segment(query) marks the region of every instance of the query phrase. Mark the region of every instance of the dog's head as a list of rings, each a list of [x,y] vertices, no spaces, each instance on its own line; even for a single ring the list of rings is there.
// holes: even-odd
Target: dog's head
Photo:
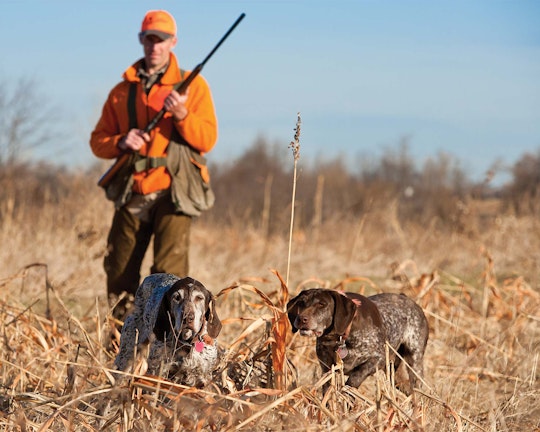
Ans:
[[[288,316],[292,326],[293,333],[299,331],[302,336],[315,336],[319,337],[330,333],[343,334],[354,317],[357,306],[352,300],[338,292],[333,290],[318,288],[314,288],[303,291],[294,298],[290,300],[287,306]]]
[[[212,338],[216,338],[221,330],[221,322],[215,310],[215,298],[200,281],[187,277],[179,280],[170,287],[163,297],[153,331],[157,338],[162,341],[168,336],[174,334],[183,342],[191,342],[195,336],[202,336],[205,332]]]

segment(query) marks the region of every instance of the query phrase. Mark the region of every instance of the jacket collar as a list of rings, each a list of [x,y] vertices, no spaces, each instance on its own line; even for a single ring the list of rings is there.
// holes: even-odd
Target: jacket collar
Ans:
[[[170,53],[169,65],[167,69],[161,78],[161,85],[173,85],[177,83],[182,80],[178,63],[177,59],[174,53]],[[140,78],[138,74],[139,69],[143,66],[144,59],[141,58],[129,67],[126,70],[123,74],[124,80],[131,82],[141,82]]]

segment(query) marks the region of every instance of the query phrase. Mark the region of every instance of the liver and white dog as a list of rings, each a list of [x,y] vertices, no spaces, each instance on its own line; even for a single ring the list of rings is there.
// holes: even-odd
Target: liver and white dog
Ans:
[[[122,329],[119,352],[114,363],[118,370],[126,370],[133,358],[136,345],[138,352],[145,344],[150,344],[148,359],[148,372],[152,374],[162,373],[165,377],[185,385],[201,387],[207,384],[218,361],[217,337],[221,329],[221,323],[215,311],[214,296],[200,282],[188,277],[180,278],[170,274],[154,274],[145,278],[136,292],[134,310],[127,318]]]
[[[400,354],[414,371],[408,371],[411,392],[417,384],[417,375],[423,377],[423,358],[429,333],[427,320],[421,308],[411,299],[405,295],[385,293],[367,297],[354,293],[343,293],[329,289],[315,288],[305,290],[288,302],[288,314],[294,332],[299,331],[302,336],[316,336],[316,352],[323,372],[328,372],[337,361],[337,355],[343,360],[344,372],[348,377],[347,384],[357,387],[378,369],[384,370],[386,358],[385,341]],[[394,359],[395,370],[400,366],[400,359],[390,350],[391,359]]]

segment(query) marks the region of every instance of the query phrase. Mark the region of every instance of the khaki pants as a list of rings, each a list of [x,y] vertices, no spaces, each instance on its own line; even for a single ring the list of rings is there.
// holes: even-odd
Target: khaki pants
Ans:
[[[153,249],[154,257],[151,273],[169,273],[182,277],[187,276],[189,269],[189,262],[188,257],[191,221],[191,217],[183,214],[177,214],[168,195],[157,200],[150,211],[148,221],[144,222],[124,207],[116,210],[108,238],[107,253],[104,260],[104,267],[107,277],[107,289],[109,298],[120,295],[123,291],[134,295],[140,283],[142,262],[151,239],[154,234],[154,245]]]

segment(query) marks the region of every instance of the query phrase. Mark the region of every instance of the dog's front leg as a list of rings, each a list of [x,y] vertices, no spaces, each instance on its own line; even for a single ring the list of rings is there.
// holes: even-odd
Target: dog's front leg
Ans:
[[[373,357],[356,367],[348,374],[349,376],[346,384],[352,387],[358,388],[367,377],[374,374],[380,366],[380,359],[377,357]]]
[[[154,337],[151,343],[150,342],[148,357],[147,355],[148,367],[148,373],[154,375],[158,375],[164,365],[168,363],[167,348],[165,343],[155,338]]]

